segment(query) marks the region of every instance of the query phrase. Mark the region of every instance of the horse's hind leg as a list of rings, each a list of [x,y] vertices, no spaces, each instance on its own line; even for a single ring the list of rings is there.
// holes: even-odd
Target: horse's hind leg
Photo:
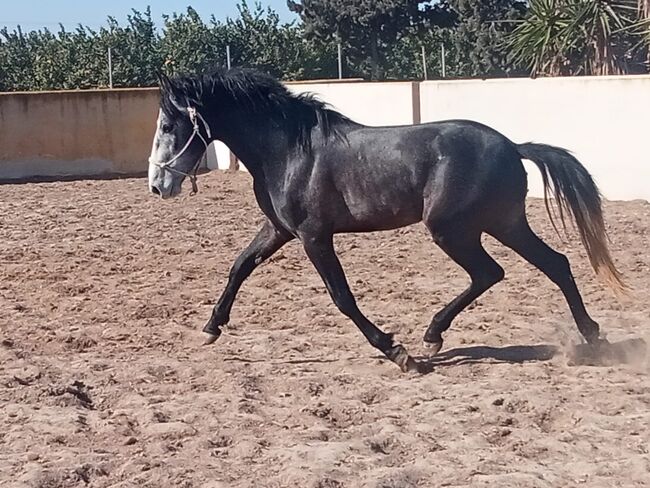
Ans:
[[[599,326],[587,313],[570,268],[568,259],[562,254],[555,251],[540,239],[531,229],[524,214],[515,225],[507,230],[491,233],[498,240],[515,251],[541,271],[560,288],[564,295],[580,332],[589,343],[599,342]]]
[[[456,226],[452,229],[443,231],[430,229],[437,244],[458,264],[470,275],[471,281],[470,286],[435,315],[424,336],[424,341],[432,346],[434,355],[442,348],[443,342],[442,335],[450,326],[454,318],[473,301],[495,284],[502,280],[504,276],[504,272],[500,265],[490,257],[481,244],[481,231],[461,226]]]

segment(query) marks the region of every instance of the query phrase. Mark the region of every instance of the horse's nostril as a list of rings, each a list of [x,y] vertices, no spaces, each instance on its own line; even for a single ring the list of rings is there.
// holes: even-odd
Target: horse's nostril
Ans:
[[[161,194],[160,190],[155,186],[152,185],[151,188],[151,192],[156,195],[160,196]]]

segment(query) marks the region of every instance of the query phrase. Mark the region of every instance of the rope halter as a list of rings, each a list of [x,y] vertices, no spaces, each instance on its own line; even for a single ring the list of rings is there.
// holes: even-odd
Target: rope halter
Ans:
[[[207,150],[209,143],[201,133],[199,122],[203,125],[208,139],[211,139],[211,131],[207,122],[197,110],[195,107],[189,106],[187,108],[188,116],[193,126],[193,132],[181,150],[170,160],[164,163],[153,162],[155,165],[174,174],[184,176],[189,178],[192,186],[192,192],[189,194],[192,196],[198,193],[197,177],[197,173],[201,160],[200,156],[190,172],[187,173],[171,166],[175,162],[187,151],[196,136],[199,138]]]

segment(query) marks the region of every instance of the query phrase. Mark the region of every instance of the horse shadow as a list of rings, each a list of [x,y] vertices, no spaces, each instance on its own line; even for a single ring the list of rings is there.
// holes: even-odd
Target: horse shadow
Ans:
[[[505,347],[473,346],[456,348],[445,351],[433,357],[427,356],[414,357],[419,373],[426,374],[431,373],[436,367],[453,366],[472,364],[522,363],[537,361],[549,361],[559,354],[565,355],[570,366],[609,366],[627,364],[639,364],[647,359],[647,342],[641,338],[632,338],[616,342],[603,341],[595,344],[578,344],[565,351],[561,351],[559,347],[550,344],[503,346]]]
[[[559,347],[549,344],[542,344],[538,345],[518,345],[498,347],[484,346],[473,346],[453,348],[442,352],[434,356],[414,356],[419,372],[424,374],[431,373],[436,367],[455,366],[470,364],[521,363],[536,361],[548,361],[555,357],[560,351]]]

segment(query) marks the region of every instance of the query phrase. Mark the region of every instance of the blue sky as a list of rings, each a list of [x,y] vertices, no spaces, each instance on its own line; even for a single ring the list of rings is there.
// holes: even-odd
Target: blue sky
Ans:
[[[107,16],[114,16],[122,23],[132,8],[143,10],[150,4],[154,19],[159,23],[162,13],[182,12],[191,4],[207,22],[211,14],[221,19],[236,16],[238,0],[153,0],[146,1],[134,0],[108,0],[102,1],[90,0],[1,0],[0,15],[0,27],[7,26],[10,30],[20,24],[25,31],[46,27],[52,30],[57,30],[59,21],[69,29],[80,23],[95,28],[104,24]],[[297,17],[288,10],[285,0],[260,0],[262,6],[270,6],[280,14],[282,20],[291,21]],[[254,6],[254,0],[248,0],[249,6]]]

